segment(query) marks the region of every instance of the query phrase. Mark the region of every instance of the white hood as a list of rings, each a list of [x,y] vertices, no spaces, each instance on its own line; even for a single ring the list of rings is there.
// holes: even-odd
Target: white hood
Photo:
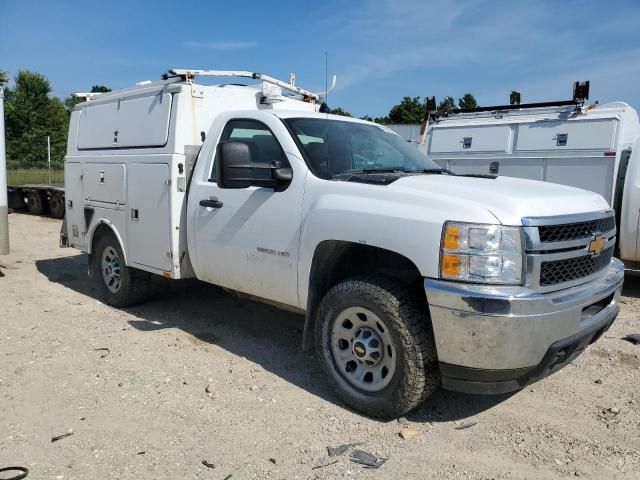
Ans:
[[[507,177],[493,179],[445,175],[434,175],[425,174],[404,177],[392,183],[388,188],[420,195],[427,199],[436,196],[442,201],[446,201],[459,206],[463,204],[484,208],[490,212],[504,225],[521,225],[522,217],[536,217],[562,215],[606,210],[610,208],[602,196],[589,191],[557,184]]]

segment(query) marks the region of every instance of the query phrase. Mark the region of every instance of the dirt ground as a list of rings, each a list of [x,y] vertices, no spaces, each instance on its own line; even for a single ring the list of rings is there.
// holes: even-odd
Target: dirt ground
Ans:
[[[116,311],[98,301],[86,274],[86,257],[75,250],[57,248],[60,221],[14,213],[10,217],[12,254],[0,257],[0,466],[21,465],[30,468],[29,479],[228,479],[303,479],[346,478],[379,479],[415,478],[530,479],[571,477],[598,478],[640,478],[640,347],[620,339],[628,333],[640,333],[640,278],[627,277],[621,315],[607,334],[564,370],[514,395],[487,397],[440,392],[403,421],[420,432],[418,439],[404,440],[397,434],[406,426],[397,421],[383,422],[368,419],[341,406],[327,388],[312,354],[300,350],[302,317],[233,296],[212,286],[190,281],[161,284],[153,298],[140,307]],[[361,442],[357,448],[388,460],[377,470],[364,468],[349,460],[350,453],[329,458],[326,448]],[[53,443],[51,438],[69,432],[74,434]]]

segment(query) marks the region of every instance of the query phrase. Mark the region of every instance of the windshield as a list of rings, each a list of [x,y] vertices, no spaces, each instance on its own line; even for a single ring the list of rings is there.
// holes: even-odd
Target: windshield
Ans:
[[[330,179],[344,174],[363,173],[378,171],[401,171],[408,172],[441,171],[438,165],[430,160],[413,145],[404,140],[388,128],[381,125],[365,124],[330,119],[310,118],[290,118],[283,120],[295,135],[307,158],[314,173],[322,178]]]

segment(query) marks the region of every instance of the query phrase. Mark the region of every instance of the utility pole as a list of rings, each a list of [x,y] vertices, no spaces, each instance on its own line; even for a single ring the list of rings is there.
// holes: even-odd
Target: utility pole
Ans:
[[[5,134],[4,115],[4,89],[0,85],[0,255],[9,254],[9,241],[8,218],[8,206],[6,162]]]
[[[51,182],[51,160],[50,141],[50,136],[47,136],[47,142],[48,162],[48,183],[50,186]]]

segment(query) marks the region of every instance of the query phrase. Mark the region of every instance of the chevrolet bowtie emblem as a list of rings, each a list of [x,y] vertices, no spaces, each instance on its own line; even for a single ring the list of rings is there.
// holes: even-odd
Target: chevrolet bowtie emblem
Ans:
[[[596,256],[600,254],[604,250],[606,243],[605,237],[601,236],[596,236],[589,244],[588,250],[592,255]]]

